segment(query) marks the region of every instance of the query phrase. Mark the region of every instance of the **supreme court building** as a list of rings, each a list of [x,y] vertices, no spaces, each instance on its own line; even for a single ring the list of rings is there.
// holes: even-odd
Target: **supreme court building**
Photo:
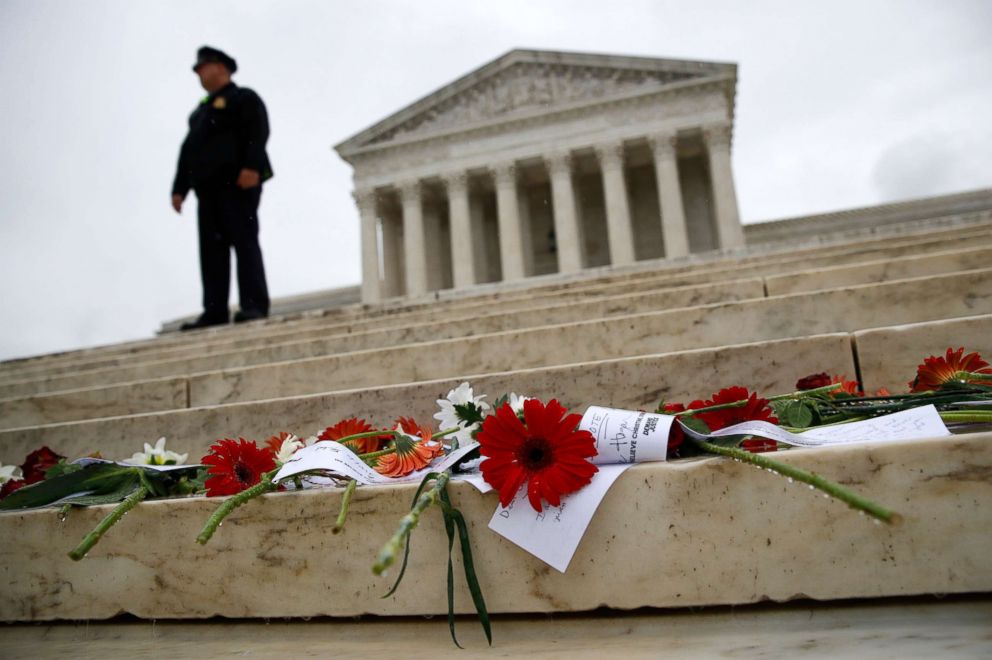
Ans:
[[[337,153],[354,167],[355,198],[362,226],[362,302],[371,303],[398,296],[417,297],[434,291],[605,266],[741,246],[745,238],[739,219],[731,161],[736,75],[735,64],[516,49],[392,115],[336,146]]]

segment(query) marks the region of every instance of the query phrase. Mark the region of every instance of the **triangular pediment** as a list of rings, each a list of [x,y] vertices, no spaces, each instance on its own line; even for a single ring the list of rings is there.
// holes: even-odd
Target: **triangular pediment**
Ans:
[[[515,50],[425,97],[338,145],[337,149],[343,156],[366,148],[413,140],[535,113],[550,112],[563,108],[655,91],[674,84],[717,76],[736,76],[736,66],[732,64],[575,53]]]

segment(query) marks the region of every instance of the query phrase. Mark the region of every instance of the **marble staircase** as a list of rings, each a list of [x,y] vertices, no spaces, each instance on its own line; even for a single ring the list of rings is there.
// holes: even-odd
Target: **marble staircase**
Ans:
[[[992,356],[992,219],[806,246],[730,253],[611,271],[592,271],[583,278],[540,278],[503,290],[480,286],[476,292],[366,307],[355,305],[241,325],[0,363],[0,463],[16,463],[41,444],[74,458],[99,449],[106,457],[124,458],[160,436],[195,460],[219,437],[266,438],[283,430],[309,436],[344,417],[362,416],[384,425],[401,413],[429,421],[437,399],[465,379],[492,398],[510,391],[559,400],[580,411],[591,404],[650,410],[661,400],[687,400],[739,383],[769,394],[790,391],[798,378],[820,370],[859,379],[865,390],[903,391],[921,358],[958,345]],[[492,611],[498,614],[753,604],[768,601],[870,599],[988,592],[991,588],[992,432],[915,442],[784,452],[782,459],[823,473],[898,508],[906,523],[896,528],[878,526],[819,495],[733,462],[714,459],[637,466],[611,489],[566,575],[558,573],[486,529],[496,501],[460,482],[451,492],[470,521],[479,572]],[[124,612],[146,619],[431,615],[445,612],[443,527],[430,515],[417,533],[407,587],[383,601],[388,579],[372,578],[367,566],[410,502],[411,486],[359,488],[345,534],[330,534],[341,490],[270,494],[238,511],[208,547],[191,542],[216,501],[195,500],[144,502],[80,564],[63,554],[107,511],[106,506],[79,510],[63,522],[50,510],[0,515],[0,569],[8,586],[0,600],[0,621],[106,619]],[[466,591],[457,593],[460,612],[471,611]]]

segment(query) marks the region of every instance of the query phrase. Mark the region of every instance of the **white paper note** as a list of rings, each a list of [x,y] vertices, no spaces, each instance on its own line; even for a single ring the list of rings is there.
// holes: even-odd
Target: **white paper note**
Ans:
[[[596,441],[597,455],[591,459],[596,465],[660,461],[666,460],[669,431],[675,418],[671,416],[645,412],[590,406],[582,418],[578,428],[591,432]]]
[[[508,507],[498,507],[489,524],[489,528],[561,572],[565,572],[597,508],[609,489],[620,475],[633,464],[629,463],[617,465],[602,465],[587,486],[561,498],[560,507],[545,506],[539,514],[531,506],[527,497],[526,486],[519,491]]]
[[[332,441],[320,441],[310,446],[297,450],[289,460],[282,466],[273,479],[277,482],[305,472],[318,471],[339,477],[354,479],[361,485],[414,482],[421,480],[429,472],[439,472],[449,468],[475,448],[477,443],[466,445],[436,461],[424,469],[399,478],[387,477],[378,473],[352,451],[340,443]]]
[[[798,434],[793,434],[767,422],[750,421],[724,428],[709,434],[702,434],[682,426],[687,434],[700,439],[741,435],[753,435],[796,446],[809,447],[858,443],[910,440],[946,436],[950,434],[933,404],[861,421],[817,428]]]

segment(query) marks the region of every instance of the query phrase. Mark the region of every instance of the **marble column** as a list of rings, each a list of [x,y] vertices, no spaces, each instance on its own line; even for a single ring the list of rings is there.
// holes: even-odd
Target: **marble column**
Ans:
[[[385,299],[404,295],[404,260],[402,234],[402,219],[400,209],[394,205],[390,205],[381,209],[382,248],[383,252],[382,267],[383,271],[382,294]]]
[[[649,142],[653,155],[661,216],[661,224],[665,257],[678,257],[687,255],[689,251],[687,229],[678,170],[676,145],[678,140],[674,134],[662,134],[649,137]]]
[[[360,213],[361,229],[362,302],[368,304],[378,303],[382,298],[382,290],[379,269],[379,255],[377,226],[378,222],[377,203],[374,191],[370,189],[357,189],[352,193]]]
[[[572,178],[572,158],[570,152],[564,151],[545,157],[551,180],[555,235],[557,248],[558,271],[563,273],[580,271],[583,267],[582,252],[582,236],[579,224]]]
[[[427,292],[427,265],[422,200],[422,189],[418,180],[404,182],[399,186],[402,203],[406,296],[418,296]]]
[[[516,168],[512,162],[493,167],[497,200],[497,211],[502,279],[506,281],[524,278],[524,259],[518,198]]]
[[[635,262],[634,238],[624,172],[624,150],[622,141],[596,146],[596,151],[600,164],[603,182],[610,257],[612,265],[621,265]]]
[[[473,244],[473,236],[469,202],[468,177],[464,171],[446,176],[444,180],[447,191],[449,206],[449,224],[450,228],[453,281],[454,288],[463,288],[476,284],[475,271],[475,258]]]
[[[705,127],[703,133],[709,162],[717,229],[721,248],[741,247],[744,243],[743,230],[740,221],[731,162],[731,128],[729,124],[718,124]]]

